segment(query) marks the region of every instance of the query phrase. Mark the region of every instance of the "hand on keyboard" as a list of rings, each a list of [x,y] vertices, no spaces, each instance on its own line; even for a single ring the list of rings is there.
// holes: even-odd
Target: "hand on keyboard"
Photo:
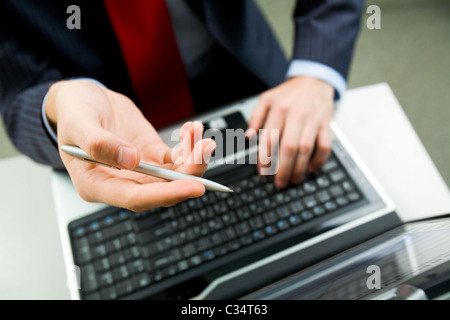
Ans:
[[[273,157],[273,153],[279,144],[279,158],[277,170],[274,183],[281,188],[287,187],[289,183],[300,184],[307,170],[316,171],[327,161],[331,150],[331,134],[329,124],[333,115],[333,104],[334,90],[329,84],[317,79],[299,76],[291,78],[280,85],[262,94],[250,120],[248,133],[257,131],[262,128],[266,129],[261,134],[259,148],[260,155]],[[268,136],[271,130],[278,130],[280,141],[272,141],[275,139],[271,132]],[[259,158],[259,170],[266,168],[267,164]]]

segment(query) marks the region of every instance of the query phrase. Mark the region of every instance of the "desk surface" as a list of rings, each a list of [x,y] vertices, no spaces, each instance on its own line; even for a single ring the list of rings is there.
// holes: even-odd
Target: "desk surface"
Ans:
[[[394,201],[403,220],[408,221],[450,212],[450,193],[390,89],[385,83],[348,91],[338,106],[335,119],[337,124]],[[54,176],[49,168],[34,163],[23,156],[18,156],[0,161],[0,299],[69,299],[70,295],[66,285],[65,267],[57,225],[55,205],[50,180]],[[82,203],[84,210],[99,206]]]

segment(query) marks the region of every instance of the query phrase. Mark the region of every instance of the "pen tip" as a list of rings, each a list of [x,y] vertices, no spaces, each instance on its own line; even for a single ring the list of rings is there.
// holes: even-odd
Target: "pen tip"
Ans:
[[[231,189],[228,190],[229,193],[233,193],[234,191]]]

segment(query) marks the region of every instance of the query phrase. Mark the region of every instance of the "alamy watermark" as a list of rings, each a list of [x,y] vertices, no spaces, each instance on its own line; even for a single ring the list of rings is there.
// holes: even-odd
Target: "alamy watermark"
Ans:
[[[366,14],[367,14],[371,15],[367,18],[366,23],[366,25],[369,30],[377,30],[381,29],[381,10],[379,6],[377,5],[369,5],[366,10]]]
[[[261,129],[257,132],[252,129],[245,131],[242,129],[227,129],[223,130],[209,129],[203,132],[203,130],[195,130],[192,132],[183,128],[172,131],[171,137],[171,141],[178,144],[172,150],[171,159],[174,164],[202,164],[204,163],[222,165],[223,164],[261,164],[260,171],[261,175],[273,175],[278,172],[279,164],[278,166],[280,131],[279,129]],[[214,139],[216,146],[213,155],[203,153],[203,148],[198,146],[202,143],[202,139]]]
[[[66,19],[66,25],[69,30],[80,29],[81,29],[81,10],[79,6],[75,5],[71,5],[67,7],[66,12],[66,13],[71,15]]]
[[[373,290],[374,289],[378,290],[381,289],[381,270],[379,266],[377,265],[371,265],[367,267],[366,272],[366,273],[371,275],[366,279],[366,285],[369,290]]]

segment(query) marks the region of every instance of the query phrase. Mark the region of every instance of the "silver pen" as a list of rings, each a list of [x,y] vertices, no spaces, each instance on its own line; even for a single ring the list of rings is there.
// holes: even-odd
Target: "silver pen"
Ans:
[[[206,189],[211,191],[226,192],[234,192],[231,189],[218,183],[199,177],[155,166],[140,162],[138,166],[133,171],[152,176],[168,180],[194,180],[198,181],[204,185]],[[78,147],[74,146],[64,145],[61,146],[61,150],[73,156],[83,160],[99,164],[114,168],[119,170],[121,169],[95,160],[88,155],[88,154]]]

